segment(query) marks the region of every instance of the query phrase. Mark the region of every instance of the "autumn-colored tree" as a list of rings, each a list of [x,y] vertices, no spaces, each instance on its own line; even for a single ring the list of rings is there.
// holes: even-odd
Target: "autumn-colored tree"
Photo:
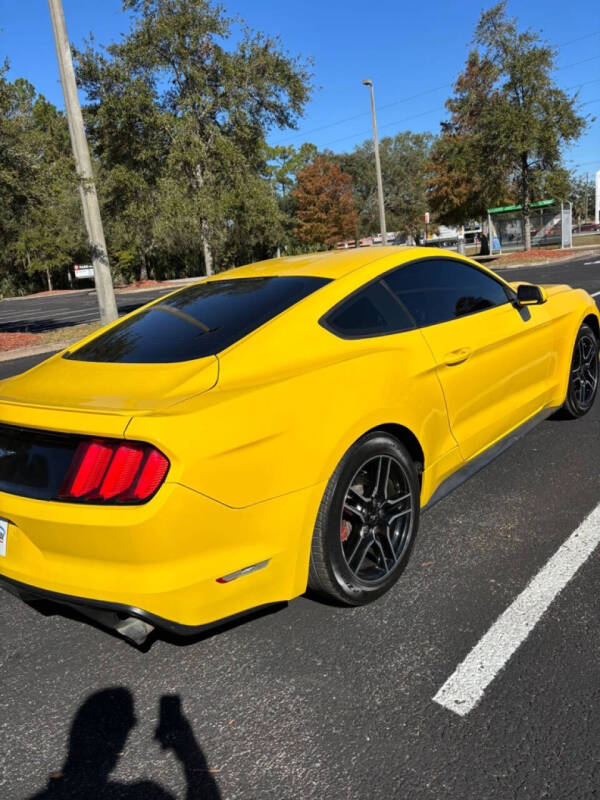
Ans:
[[[297,235],[303,243],[316,245],[320,248],[332,247],[340,239],[357,236],[358,218],[352,195],[350,176],[344,173],[337,164],[323,156],[319,156],[297,175],[297,184],[292,193],[296,199]]]

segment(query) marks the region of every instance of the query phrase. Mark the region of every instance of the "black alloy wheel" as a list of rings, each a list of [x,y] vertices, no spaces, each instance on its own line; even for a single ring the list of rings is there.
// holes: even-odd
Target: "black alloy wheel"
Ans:
[[[417,470],[407,450],[398,440],[381,431],[376,431],[361,438],[346,454],[329,482],[319,512],[312,543],[309,584],[312,590],[331,599],[351,605],[359,605],[372,601],[387,591],[399,577],[408,559],[418,527],[420,492]]]
[[[599,345],[598,340],[594,332],[587,324],[583,324],[579,330],[575,343],[571,364],[567,396],[563,409],[567,416],[575,418],[585,415],[592,407],[598,390],[599,374]]]

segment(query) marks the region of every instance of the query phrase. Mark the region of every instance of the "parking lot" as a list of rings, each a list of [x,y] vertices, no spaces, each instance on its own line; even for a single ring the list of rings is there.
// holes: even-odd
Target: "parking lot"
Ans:
[[[596,798],[600,781],[598,754],[600,685],[598,606],[600,551],[594,547],[598,514],[585,522],[600,502],[600,403],[578,421],[547,420],[424,516],[409,568],[394,589],[373,605],[348,610],[305,597],[189,641],[159,636],[144,653],[84,621],[58,613],[47,616],[7,594],[0,595],[0,798],[31,798],[51,787],[48,797],[217,798],[330,798],[469,799],[549,798],[556,800]],[[580,285],[600,299],[600,255],[558,265],[506,271],[505,278]],[[440,692],[482,640],[495,649],[498,668],[482,685],[482,694],[473,705],[461,694],[478,680],[477,649],[468,682],[450,684],[455,702]],[[543,599],[525,594],[525,611],[512,605],[567,540],[571,568],[542,573],[542,590],[557,581]],[[0,363],[0,378],[20,372],[45,356]],[[486,639],[495,622],[511,608],[516,610],[496,639]],[[583,536],[589,548],[578,561]],[[7,323],[0,304],[0,328]],[[523,613],[532,617],[523,630]]]
[[[99,319],[98,304],[96,295],[94,290],[85,290],[69,293],[7,299],[0,302],[0,333],[26,332],[39,333],[80,324],[93,322]],[[117,293],[116,298],[119,314],[126,314],[160,295],[174,290],[177,286],[170,286],[140,291],[132,291]]]

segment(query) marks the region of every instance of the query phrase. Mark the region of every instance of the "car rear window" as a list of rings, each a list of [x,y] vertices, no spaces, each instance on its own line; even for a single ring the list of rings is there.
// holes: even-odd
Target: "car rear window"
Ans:
[[[217,354],[316,290],[328,282],[327,278],[299,276],[274,276],[262,278],[242,278],[207,282],[188,287],[142,311],[64,357],[86,362],[154,363],[180,362]]]

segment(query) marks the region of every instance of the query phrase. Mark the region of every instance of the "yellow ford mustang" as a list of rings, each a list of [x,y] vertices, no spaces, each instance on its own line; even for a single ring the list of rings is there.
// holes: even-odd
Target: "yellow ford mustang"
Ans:
[[[592,407],[598,384],[599,311],[589,294],[566,286],[512,285],[468,259],[439,250],[387,247],[343,253],[313,254],[258,263],[220,274],[163,297],[24,373],[0,383],[0,585],[21,596],[49,598],[74,607],[140,643],[153,626],[190,634],[213,622],[265,604],[288,600],[310,589],[356,606],[378,597],[397,580],[409,556],[422,508],[435,502],[538,421],[560,408],[566,416],[579,417]]]

